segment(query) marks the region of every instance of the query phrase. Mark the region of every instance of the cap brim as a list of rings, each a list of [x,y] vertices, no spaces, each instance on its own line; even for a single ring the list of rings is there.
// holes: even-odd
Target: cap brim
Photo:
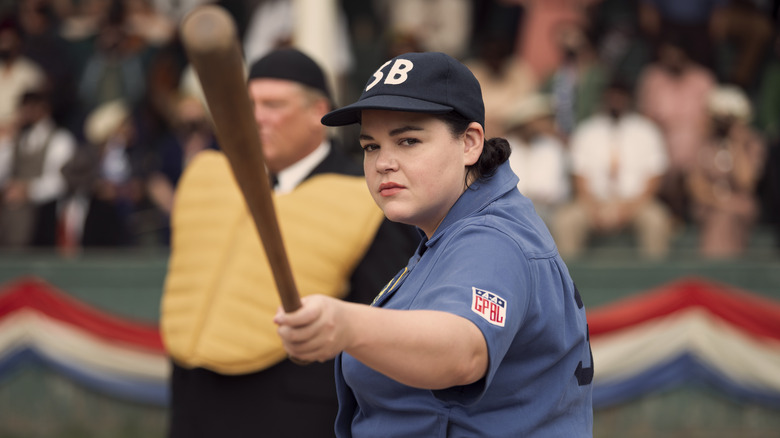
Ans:
[[[343,126],[361,122],[361,112],[364,110],[385,110],[394,111],[417,112],[435,114],[441,114],[453,111],[452,107],[405,96],[389,95],[378,95],[369,97],[358,101],[352,104],[330,112],[321,118],[321,123],[327,126]]]

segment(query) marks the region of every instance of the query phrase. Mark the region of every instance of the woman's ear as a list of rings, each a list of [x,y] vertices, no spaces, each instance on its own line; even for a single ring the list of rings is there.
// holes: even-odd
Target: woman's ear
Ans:
[[[476,122],[471,122],[463,135],[464,145],[464,162],[465,166],[471,166],[477,162],[483,150],[485,137],[482,125]]]

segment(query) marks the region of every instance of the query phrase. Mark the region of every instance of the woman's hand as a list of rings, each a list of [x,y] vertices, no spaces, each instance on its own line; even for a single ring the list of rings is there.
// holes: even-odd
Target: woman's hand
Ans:
[[[302,308],[287,314],[280,308],[274,319],[285,349],[291,357],[304,362],[326,361],[345,351],[370,368],[406,385],[427,389],[440,389],[473,383],[485,375],[488,364],[487,344],[478,326],[463,317],[445,312],[428,310],[396,310],[376,308],[361,304],[347,302],[321,295],[314,295],[302,298]]]
[[[294,312],[290,313],[285,313],[281,306],[274,318],[274,322],[279,326],[277,330],[285,349],[291,357],[305,361],[318,361],[322,362],[333,358],[347,347],[349,338],[348,318],[344,315],[346,307],[350,304],[340,300],[322,295],[315,295],[302,298],[302,307]]]

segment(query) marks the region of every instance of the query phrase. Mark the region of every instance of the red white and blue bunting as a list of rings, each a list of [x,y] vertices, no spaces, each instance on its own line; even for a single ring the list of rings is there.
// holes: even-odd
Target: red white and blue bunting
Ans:
[[[588,311],[588,317],[595,368],[594,387],[594,408],[599,408],[626,402],[655,392],[693,384],[714,388],[737,400],[780,408],[780,303],[739,289],[697,278],[680,280]],[[100,311],[35,278],[23,278],[0,287],[0,380],[19,365],[34,363],[42,364],[93,390],[127,401],[162,406],[167,404],[170,366],[156,324],[134,320]]]
[[[168,400],[167,380],[170,366],[156,325],[134,321],[102,312],[74,299],[44,282],[33,278],[24,278],[0,288],[0,380],[8,373],[21,364],[41,363],[93,390],[130,401],[164,406]]]
[[[780,303],[731,287],[699,279],[684,279],[592,310],[588,316],[595,367],[594,407],[603,407],[641,397],[649,393],[684,385],[699,384],[714,388],[738,400],[780,407]]]

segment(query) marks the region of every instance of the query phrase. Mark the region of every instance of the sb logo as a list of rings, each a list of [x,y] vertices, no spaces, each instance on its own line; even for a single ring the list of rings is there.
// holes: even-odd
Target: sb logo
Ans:
[[[404,59],[396,59],[386,77],[384,80],[384,84],[388,84],[395,85],[403,83],[407,80],[409,71],[413,69],[414,65],[411,61]],[[379,83],[384,77],[382,70],[390,64],[393,61],[391,60],[383,64],[373,75],[373,79],[366,87],[365,91],[369,90]]]

